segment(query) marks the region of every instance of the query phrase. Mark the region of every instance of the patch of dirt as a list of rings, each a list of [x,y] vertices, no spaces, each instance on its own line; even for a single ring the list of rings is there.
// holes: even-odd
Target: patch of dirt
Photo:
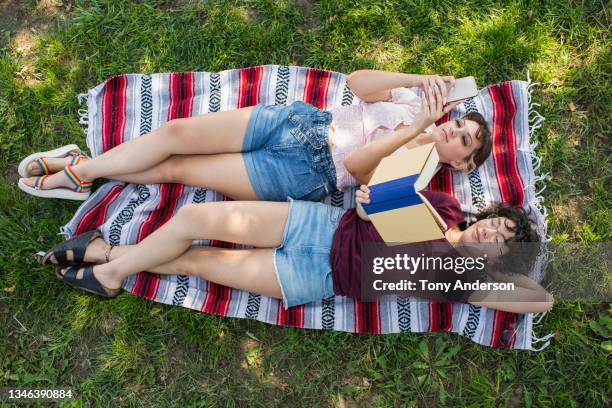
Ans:
[[[319,16],[313,15],[312,11],[316,3],[315,1],[309,0],[294,0],[295,6],[299,9],[304,18],[304,23],[295,28],[301,34],[308,32],[320,30],[322,26],[322,22]],[[330,22],[334,19],[330,18]]]
[[[100,338],[95,339],[91,338],[87,339],[83,338],[79,338],[70,348],[69,356],[74,357],[67,362],[65,373],[79,380],[87,378],[97,370],[98,360],[100,354],[99,349],[102,339]],[[65,362],[59,356],[54,363],[57,369]],[[59,384],[64,386],[69,384]]]
[[[33,5],[31,1],[15,0],[0,0],[0,48],[10,47],[11,52],[21,57],[21,69],[14,73],[30,85],[34,84],[42,79],[40,74],[34,71],[33,57],[38,41],[42,35],[56,28],[59,20],[66,18],[73,6],[73,1],[51,0],[39,0]]]
[[[52,28],[56,17],[65,17],[72,8],[72,2],[57,0],[40,0],[33,7],[29,1],[17,0],[0,0],[0,46],[4,46],[8,35],[14,38],[14,41],[16,50],[27,55],[31,52],[38,37]]]
[[[315,2],[312,0],[295,0],[296,5],[304,12],[304,15],[308,15],[311,11],[314,6]]]
[[[20,177],[15,167],[10,167],[5,170],[3,175],[3,179],[6,180],[7,184],[16,184],[18,181]]]
[[[576,197],[571,197],[560,204],[556,204],[552,205],[552,211],[556,218],[563,222],[568,222],[572,223],[579,219],[584,219],[584,215],[583,210],[585,203],[581,202],[580,198]]]
[[[25,7],[27,3],[26,1],[14,0],[0,0],[0,42],[0,46],[4,46],[5,37],[5,33],[9,33],[14,32],[21,28],[23,22],[27,17],[28,13]]]

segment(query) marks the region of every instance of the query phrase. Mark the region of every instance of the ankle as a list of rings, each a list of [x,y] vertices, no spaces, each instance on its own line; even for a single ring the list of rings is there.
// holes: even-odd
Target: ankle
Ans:
[[[70,167],[72,172],[83,182],[92,180],[91,176],[89,173],[87,166],[84,166],[85,162],[83,161]]]
[[[107,244],[105,243],[104,251],[104,255],[102,261],[102,262],[107,263],[113,260],[112,252],[115,246],[113,245]]]
[[[111,263],[101,263],[103,264],[96,265],[97,273],[101,278],[108,282],[114,282],[116,281],[121,282],[123,279],[120,272],[116,266]]]

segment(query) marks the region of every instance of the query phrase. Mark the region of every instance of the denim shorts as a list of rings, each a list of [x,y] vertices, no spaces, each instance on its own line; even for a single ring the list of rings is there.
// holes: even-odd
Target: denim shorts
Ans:
[[[274,264],[282,295],[285,308],[326,298],[334,294],[330,257],[333,237],[342,216],[346,210],[325,204],[305,201],[297,201],[290,199],[290,206],[288,216],[285,226],[282,243],[274,252]]]
[[[330,112],[323,111],[298,100],[289,106],[279,105],[257,105],[251,113],[242,148],[244,161],[251,184],[259,200],[285,201],[289,197],[296,199],[311,201],[318,201],[336,189],[336,175],[328,143],[328,128],[332,118]]]

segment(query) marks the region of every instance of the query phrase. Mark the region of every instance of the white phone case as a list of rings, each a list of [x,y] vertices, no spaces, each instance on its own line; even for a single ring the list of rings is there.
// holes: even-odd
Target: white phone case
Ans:
[[[473,97],[477,95],[478,91],[475,79],[472,75],[467,77],[460,78],[455,81],[455,85],[447,95],[446,100],[447,102],[451,102]]]

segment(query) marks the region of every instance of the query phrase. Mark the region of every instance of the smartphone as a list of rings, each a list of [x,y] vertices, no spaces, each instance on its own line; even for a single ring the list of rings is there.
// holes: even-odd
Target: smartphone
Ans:
[[[477,95],[478,91],[475,79],[472,75],[467,77],[457,79],[454,86],[447,95],[446,98],[447,103],[473,97]]]

